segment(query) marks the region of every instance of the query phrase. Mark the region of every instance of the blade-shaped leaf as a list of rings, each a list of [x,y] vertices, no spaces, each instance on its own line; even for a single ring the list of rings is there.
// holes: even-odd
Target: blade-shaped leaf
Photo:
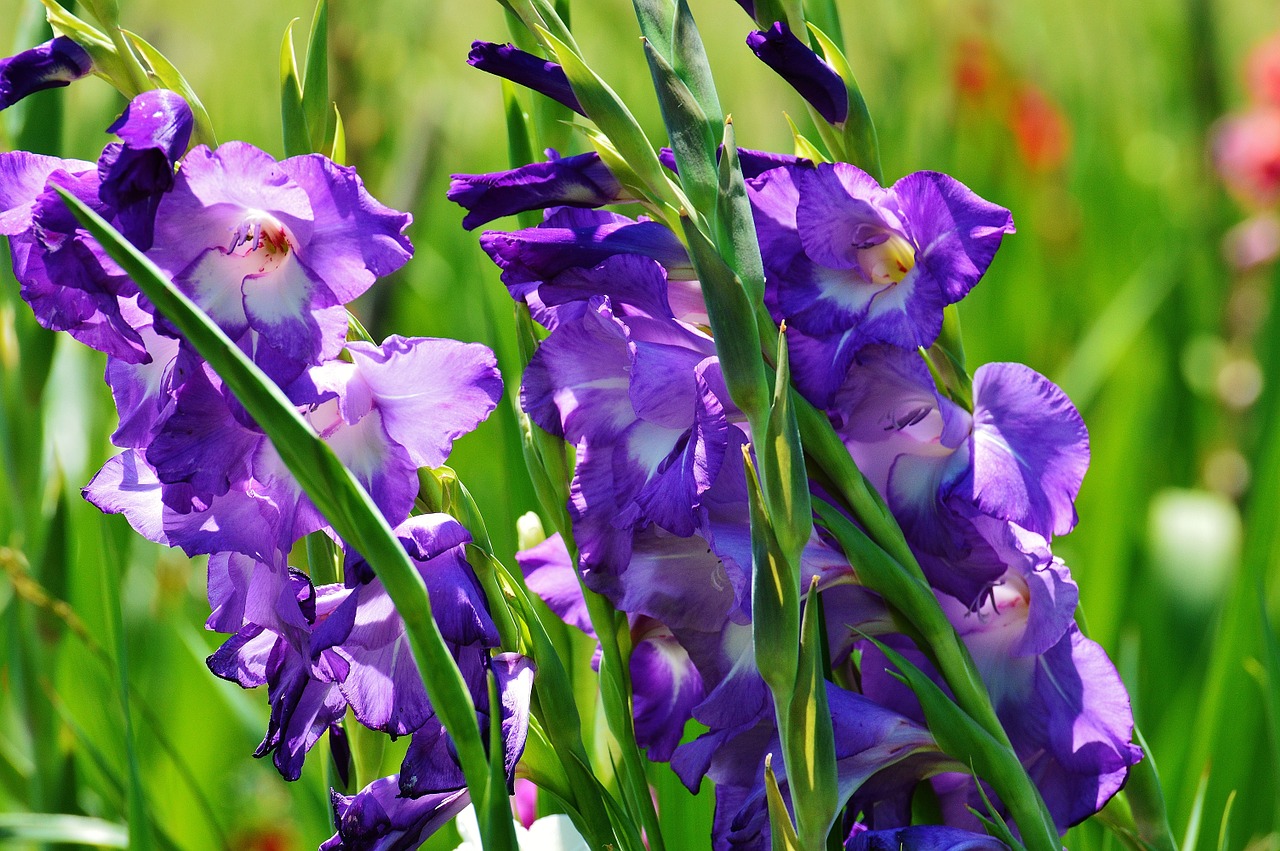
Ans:
[[[318,0],[314,14],[309,37],[302,88],[302,110],[309,133],[310,151],[324,151],[332,146],[332,138],[329,130],[333,117],[330,108],[328,76],[328,27],[327,0]]]
[[[280,59],[281,89],[281,114],[284,150],[287,157],[311,153],[310,135],[303,106],[303,96],[292,37],[293,26],[300,19],[294,18],[287,26],[282,42]]]

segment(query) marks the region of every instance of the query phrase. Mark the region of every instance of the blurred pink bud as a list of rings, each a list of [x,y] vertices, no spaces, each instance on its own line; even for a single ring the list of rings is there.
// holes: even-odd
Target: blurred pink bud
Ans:
[[[1212,147],[1216,166],[1229,191],[1243,202],[1258,207],[1272,206],[1280,199],[1280,108],[1259,107],[1249,112],[1226,117],[1219,122],[1214,131]]]
[[[1245,72],[1247,88],[1253,100],[1259,104],[1280,107],[1280,33],[1276,33],[1257,45],[1250,53],[1246,61]]]

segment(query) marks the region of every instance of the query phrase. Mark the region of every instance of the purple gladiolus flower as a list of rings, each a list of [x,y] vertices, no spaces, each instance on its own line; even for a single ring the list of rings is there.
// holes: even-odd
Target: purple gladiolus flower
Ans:
[[[944,307],[960,300],[980,280],[1005,235],[1014,231],[1009,211],[983,200],[948,175],[917,171],[884,190],[873,178],[850,164],[775,168],[748,182],[768,283],[768,299],[776,317],[807,337],[827,343],[831,349],[808,368],[841,376],[854,350],[867,343],[882,342],[913,350],[931,345],[940,333]],[[798,382],[822,385],[822,378],[797,376]]]
[[[503,45],[475,40],[472,44],[467,63],[479,69],[514,82],[557,101],[578,114],[585,114],[561,66],[516,48],[510,44]]]
[[[548,162],[525,165],[508,171],[485,174],[454,174],[446,198],[469,210],[463,221],[463,228],[470,230],[497,218],[521,212],[555,206],[595,208],[614,202],[633,200],[595,152],[563,158],[553,150],[547,149]]]
[[[151,258],[234,339],[250,333],[256,358],[278,381],[292,380],[304,366],[335,357],[345,342],[347,320],[343,306],[364,292],[376,278],[399,269],[413,252],[405,233],[411,217],[382,206],[367,193],[356,173],[314,153],[276,163],[269,155],[246,143],[232,142],[212,151],[202,145],[186,155],[172,190],[164,195],[157,213]],[[280,359],[298,365],[291,370],[279,364]]]
[[[135,98],[108,131],[117,134],[123,141],[107,145],[98,162],[99,194],[103,202],[115,210],[123,233],[142,251],[151,248],[155,216],[162,195],[173,186],[175,164],[186,150],[193,128],[193,115],[186,101],[175,92],[161,89],[145,92]]]
[[[0,59],[0,110],[6,109],[29,95],[42,90],[64,86],[91,73],[93,69],[90,56],[78,43],[64,36],[58,37],[11,57]]]
[[[847,120],[849,107],[848,91],[844,80],[811,49],[797,38],[783,22],[776,22],[768,30],[753,32],[747,38],[747,44],[757,57],[787,81],[829,124],[836,125]]]

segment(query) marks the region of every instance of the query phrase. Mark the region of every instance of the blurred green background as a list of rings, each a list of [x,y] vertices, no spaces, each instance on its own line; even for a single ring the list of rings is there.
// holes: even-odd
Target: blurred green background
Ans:
[[[1269,268],[1239,271],[1222,254],[1222,237],[1247,214],[1221,190],[1206,150],[1213,122],[1245,104],[1240,65],[1249,48],[1280,25],[1274,0],[1151,0],[1012,3],[852,0],[840,4],[849,56],[877,123],[887,179],[920,169],[944,170],[1013,212],[1018,228],[961,310],[970,362],[1021,360],[1058,381],[1077,402],[1092,433],[1093,463],[1079,500],[1080,528],[1054,545],[1080,583],[1087,628],[1117,662],[1164,780],[1173,830],[1206,848],[1280,848],[1280,653],[1268,621],[1278,614],[1280,539],[1280,317],[1270,315],[1278,279]],[[77,491],[111,453],[112,410],[98,354],[37,328],[4,264],[0,284],[0,713],[0,845],[21,812],[80,814],[114,824],[145,816],[162,848],[312,848],[330,833],[324,760],[312,758],[300,783],[284,784],[268,763],[249,759],[267,724],[266,696],[217,680],[203,666],[218,637],[205,632],[204,566],[142,543],[119,518],[102,518]],[[414,213],[415,259],[356,306],[375,336],[421,334],[484,341],[499,351],[512,392],[517,384],[510,304],[495,271],[444,196],[449,174],[508,167],[500,86],[464,63],[471,39],[509,39],[497,2],[333,1],[331,91],[345,119],[349,157],[379,200]],[[287,21],[298,15],[299,51],[313,7],[305,0],[272,3],[121,0],[123,23],[163,50],[193,81],[222,140],[245,139],[279,156],[279,45]],[[743,146],[790,151],[785,111],[803,124],[804,106],[742,45],[751,23],[732,0],[690,0]],[[457,446],[451,462],[478,497],[499,550],[514,551],[514,519],[534,507],[509,405]],[[630,6],[621,0],[577,0],[573,26],[592,66],[618,90],[659,144],[660,123]],[[96,159],[123,101],[101,81],[88,80],[61,92],[66,126],[39,134],[67,156]],[[35,0],[0,0],[0,47],[26,48]],[[1067,837],[1071,848],[1111,848],[1116,842],[1093,823]],[[0,124],[0,146],[23,145],[12,117]],[[121,682],[129,684],[131,727],[126,727]],[[1228,797],[1235,793],[1228,829],[1222,828]]]

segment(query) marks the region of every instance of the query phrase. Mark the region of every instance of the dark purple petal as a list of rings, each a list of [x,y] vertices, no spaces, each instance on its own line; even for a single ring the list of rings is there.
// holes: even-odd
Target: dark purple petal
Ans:
[[[464,809],[470,801],[468,792],[464,789],[414,798],[400,797],[400,779],[398,775],[377,779],[355,796],[347,796],[331,792],[336,834],[320,845],[320,851],[412,851]]]
[[[79,44],[64,36],[58,37],[8,58],[0,59],[0,110],[6,109],[27,96],[38,91],[64,86],[92,72],[92,62],[90,56]]]
[[[650,760],[668,761],[682,737],[686,723],[692,716],[692,710],[704,697],[702,681],[687,652],[667,628],[658,622],[641,618],[633,629],[633,649],[629,665],[634,694],[633,709],[636,741],[639,746],[644,747]]]
[[[116,211],[123,232],[141,251],[151,248],[155,215],[162,195],[173,186],[175,164],[186,150],[193,127],[193,115],[186,101],[177,93],[163,89],[146,91],[134,98],[121,115],[107,130],[124,140],[106,146],[98,162],[100,199]]]
[[[769,30],[750,33],[746,42],[756,56],[783,78],[832,125],[842,123],[848,117],[849,103],[847,88],[841,77],[812,50],[793,35],[785,23],[777,22]]]
[[[974,420],[972,440],[972,468],[954,487],[953,493],[961,494],[985,514],[1015,523],[1046,538],[1071,531],[1077,521],[1074,503],[1090,459],[1088,431],[1068,397],[1047,379],[1022,364],[984,364],[974,375]]]
[[[509,233],[493,231],[484,232],[480,239],[481,246],[503,271],[503,279],[510,289],[531,282],[547,281],[569,268],[596,266],[608,257],[619,254],[637,254],[657,260],[667,271],[669,277],[684,280],[697,279],[687,252],[677,237],[664,225],[650,221],[635,221],[620,215],[595,211],[564,209],[550,216],[542,225]]]
[[[586,116],[561,66],[557,64],[520,50],[509,44],[503,45],[478,41],[473,41],[467,63],[481,70],[509,80],[553,99],[575,112]]]
[[[844,845],[845,851],[1008,851],[1007,845],[993,837],[951,827],[932,825],[916,825],[903,828],[880,830],[869,830],[861,825],[855,825]]]
[[[313,678],[308,662],[298,650],[281,639],[277,644],[268,663],[268,693],[272,708],[267,734],[253,755],[258,758],[273,753],[273,763],[284,779],[292,781],[300,777],[305,756],[322,734],[340,720],[346,712],[347,704],[336,685]]]
[[[521,166],[507,171],[483,174],[453,174],[446,197],[469,211],[462,222],[464,229],[471,230],[494,219],[521,212],[558,206],[594,208],[630,199],[628,194],[595,152],[563,158],[549,149],[549,161]]]
[[[267,439],[259,430],[247,428],[238,421],[220,387],[216,387],[204,369],[197,369],[188,378],[177,395],[173,409],[144,451],[146,459],[155,471],[160,481],[166,484],[188,483],[205,504],[249,479],[252,456]]]

